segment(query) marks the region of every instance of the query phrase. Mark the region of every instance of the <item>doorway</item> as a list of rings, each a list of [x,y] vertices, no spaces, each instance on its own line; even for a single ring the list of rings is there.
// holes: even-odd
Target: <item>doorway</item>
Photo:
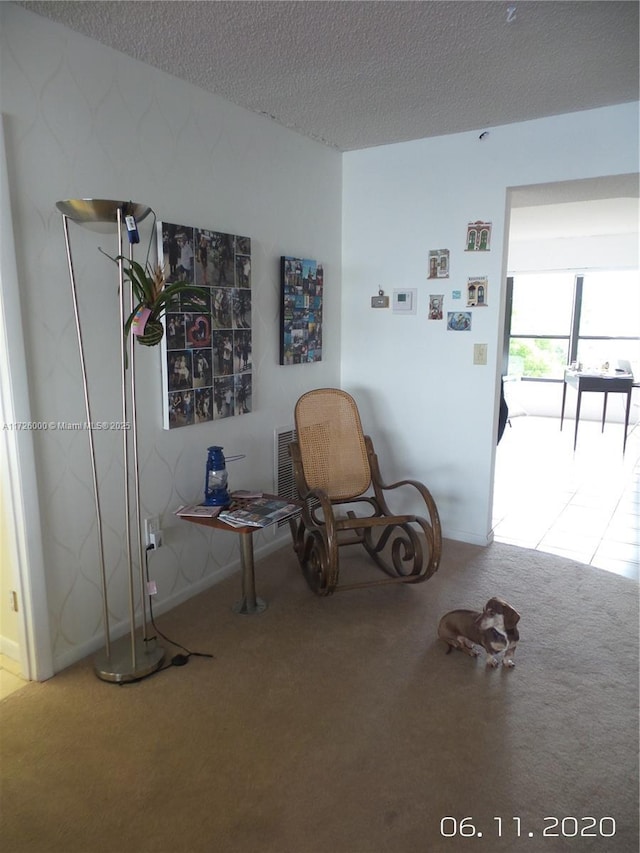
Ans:
[[[4,611],[12,613],[12,619],[2,619],[2,634],[8,632],[7,638],[0,637],[1,647],[11,659],[17,658],[21,674],[27,679],[41,681],[53,676],[53,667],[36,474],[33,434],[19,425],[31,423],[28,383],[11,209],[4,131],[4,126],[0,124],[0,240],[3,248],[0,259],[0,419],[3,425],[0,441],[0,484],[2,499],[0,523],[3,542],[2,563],[0,581]],[[7,599],[12,603],[14,609],[10,611]]]
[[[568,405],[569,422],[561,433],[559,421],[564,363],[558,370],[556,350],[566,346],[566,363],[570,362],[569,347],[575,310],[569,305],[568,329],[546,336],[537,367],[543,369],[545,360],[558,375],[534,377],[522,358],[536,334],[523,335],[519,364],[508,334],[513,302],[506,300],[503,375],[508,375],[507,402],[512,402],[510,420],[496,454],[493,513],[494,539],[555,553],[635,578],[638,574],[640,530],[638,391],[634,391],[627,450],[622,456],[622,431],[613,394],[604,433],[599,423],[601,402],[593,400],[594,420],[581,419],[579,444],[573,452],[573,402]],[[579,287],[614,268],[634,277],[634,292],[638,293],[638,174],[511,189],[507,266],[509,276],[545,277],[549,284],[555,276],[569,278],[568,292],[572,292],[577,270],[583,273]],[[635,340],[625,342],[640,359],[640,328],[635,328]],[[540,302],[553,328],[552,303],[548,298]],[[592,346],[608,349],[613,345],[604,335],[592,335],[599,338]],[[629,310],[638,327],[638,311]]]
[[[18,606],[19,598],[17,593],[16,572],[17,567],[15,543],[12,521],[13,514],[8,505],[7,477],[3,476],[0,482],[0,600],[3,606],[3,615],[0,624],[0,700],[23,685],[27,680],[28,663],[23,660],[23,645],[20,640],[22,627],[20,623]],[[4,440],[0,449],[0,471],[7,472],[8,468]],[[6,424],[0,404],[0,423]]]

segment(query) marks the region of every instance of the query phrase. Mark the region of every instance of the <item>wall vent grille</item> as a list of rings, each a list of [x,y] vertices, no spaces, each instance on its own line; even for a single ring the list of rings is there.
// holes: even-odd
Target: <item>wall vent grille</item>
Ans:
[[[297,435],[294,427],[284,427],[275,429],[275,450],[274,454],[275,468],[274,475],[275,493],[284,500],[298,500],[299,496],[295,484],[292,461],[289,455],[288,448],[289,443],[296,440]],[[289,523],[288,519],[278,522],[278,528]]]

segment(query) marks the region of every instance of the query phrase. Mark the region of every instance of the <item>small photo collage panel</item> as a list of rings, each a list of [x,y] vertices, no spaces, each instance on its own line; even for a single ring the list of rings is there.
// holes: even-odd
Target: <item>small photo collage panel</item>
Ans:
[[[281,256],[281,298],[280,365],[289,365],[320,362],[322,357],[324,278],[323,265],[315,260]]]

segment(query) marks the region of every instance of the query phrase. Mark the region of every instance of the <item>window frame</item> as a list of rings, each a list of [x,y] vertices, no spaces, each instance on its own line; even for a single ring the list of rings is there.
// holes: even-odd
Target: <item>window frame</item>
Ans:
[[[574,285],[572,303],[572,314],[569,329],[567,335],[527,334],[511,334],[514,284],[515,274],[508,275],[506,281],[506,300],[502,366],[503,375],[508,375],[510,343],[512,339],[533,340],[559,340],[568,341],[568,358],[566,367],[577,361],[578,346],[581,341],[640,341],[640,334],[636,336],[613,335],[581,335],[580,331],[585,273],[574,273]],[[529,382],[556,383],[564,382],[564,378],[526,376],[522,375],[520,380]],[[544,275],[543,271],[538,275]]]

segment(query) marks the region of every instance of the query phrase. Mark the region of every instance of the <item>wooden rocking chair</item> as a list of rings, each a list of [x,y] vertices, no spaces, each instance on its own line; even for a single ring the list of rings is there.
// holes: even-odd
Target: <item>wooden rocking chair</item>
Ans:
[[[370,436],[364,435],[356,403],[350,395],[338,389],[325,388],[311,391],[300,397],[295,408],[296,440],[289,445],[297,489],[303,505],[301,516],[290,523],[295,551],[308,583],[314,592],[322,596],[341,590],[391,583],[416,583],[426,580],[436,572],[441,557],[442,541],[440,521],[436,505],[428,489],[416,480],[404,480],[388,485],[382,482],[377,459]],[[350,544],[361,544],[387,577],[370,581],[339,585],[339,548]],[[394,515],[388,508],[384,493],[405,486],[414,487],[423,499],[429,520],[415,515]],[[342,516],[336,515],[336,508],[351,505]]]

